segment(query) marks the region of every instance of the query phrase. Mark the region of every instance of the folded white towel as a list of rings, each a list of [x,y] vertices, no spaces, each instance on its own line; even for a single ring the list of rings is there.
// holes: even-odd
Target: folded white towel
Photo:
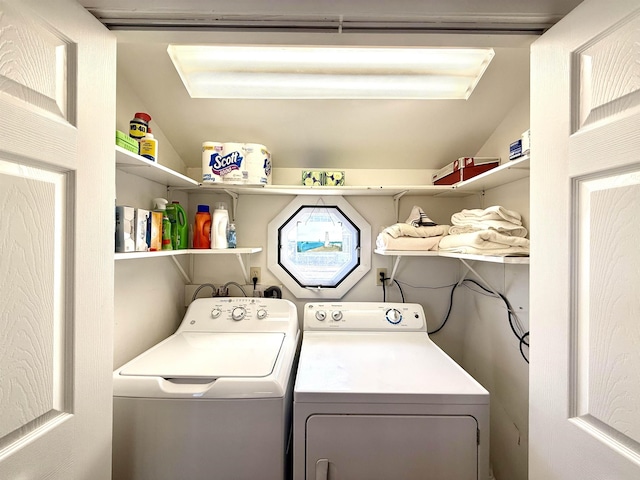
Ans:
[[[438,249],[438,245],[442,237],[438,236],[434,237],[421,238],[409,237],[401,237],[395,238],[385,232],[379,234],[376,240],[376,247],[380,250],[391,250],[414,251],[433,251]]]
[[[395,238],[404,236],[407,237],[425,238],[430,237],[447,235],[449,231],[450,225],[421,226],[417,227],[406,223],[397,223],[384,229],[383,232],[388,234]]]
[[[502,234],[494,230],[482,230],[475,232],[445,236],[441,240],[439,246],[440,250],[460,253],[493,255],[528,255],[530,247],[530,240],[525,238]]]
[[[415,227],[422,226],[433,226],[438,225],[430,219],[426,214],[421,207],[414,205],[409,216],[405,222],[407,224],[409,224]]]
[[[506,221],[519,226],[522,226],[521,215],[517,212],[509,210],[501,206],[492,206],[485,209],[464,209],[460,212],[454,214],[451,220],[453,225],[463,226],[469,224],[466,222],[490,221],[488,220]]]
[[[522,226],[518,226],[509,222],[494,220],[493,221],[475,222],[469,222],[469,225],[463,226],[457,226],[455,225],[450,227],[449,232],[451,235],[458,234],[471,233],[476,231],[485,230],[494,230],[505,235],[509,235],[517,237],[526,237],[528,233],[527,229]]]

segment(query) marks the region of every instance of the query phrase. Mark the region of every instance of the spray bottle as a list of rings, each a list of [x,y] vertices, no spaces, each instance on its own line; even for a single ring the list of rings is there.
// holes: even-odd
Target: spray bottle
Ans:
[[[168,201],[163,198],[156,198],[153,200],[154,204],[154,211],[162,213],[162,250],[173,250],[171,238],[171,223],[167,214],[166,205],[167,207]]]

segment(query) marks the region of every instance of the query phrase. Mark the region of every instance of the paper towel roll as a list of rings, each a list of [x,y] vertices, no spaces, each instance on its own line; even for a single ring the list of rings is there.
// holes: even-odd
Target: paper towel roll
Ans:
[[[202,145],[202,161],[203,183],[218,183],[222,182],[222,177],[219,175],[213,172],[213,166],[217,158],[221,156],[223,151],[223,143],[219,142],[205,141]]]
[[[225,142],[223,145],[223,155],[215,166],[214,172],[223,177],[223,182],[233,184],[246,184],[248,175],[246,168],[244,145],[243,143]]]
[[[244,146],[246,156],[245,161],[245,168],[247,172],[247,184],[256,185],[262,185],[271,184],[271,155],[267,148],[264,145],[252,143],[247,143]]]

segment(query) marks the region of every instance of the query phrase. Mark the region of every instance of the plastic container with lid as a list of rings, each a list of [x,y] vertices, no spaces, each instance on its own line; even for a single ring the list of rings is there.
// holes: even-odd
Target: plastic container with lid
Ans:
[[[143,140],[147,133],[151,117],[149,114],[142,112],[136,112],[133,118],[130,122],[129,136],[139,141]]]
[[[228,226],[227,237],[228,248],[236,248],[237,246],[236,228],[234,223],[230,223]]]
[[[197,212],[195,218],[195,224],[193,232],[193,249],[206,249],[211,248],[210,238],[211,222],[211,215],[208,205],[197,205]]]

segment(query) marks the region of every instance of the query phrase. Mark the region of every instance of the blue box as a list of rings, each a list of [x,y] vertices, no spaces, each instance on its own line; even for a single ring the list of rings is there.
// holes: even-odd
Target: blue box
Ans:
[[[518,140],[510,144],[509,160],[512,160],[522,156],[523,152],[522,147],[522,139],[518,139]]]

